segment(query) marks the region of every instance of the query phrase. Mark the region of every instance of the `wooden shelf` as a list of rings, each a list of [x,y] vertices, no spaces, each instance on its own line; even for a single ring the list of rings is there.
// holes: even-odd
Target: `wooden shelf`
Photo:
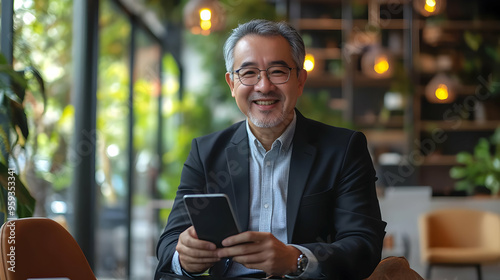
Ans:
[[[378,118],[373,119],[375,120],[368,119],[362,116],[355,118],[355,125],[358,127],[364,128],[387,129],[403,129],[404,125],[404,116],[392,116],[385,122],[379,121]]]
[[[480,20],[476,21],[472,20],[446,20],[441,22],[437,26],[446,30],[456,30],[460,31],[467,30],[480,30],[495,31],[500,30],[500,21],[496,20]],[[319,19],[313,18],[303,18],[298,21],[298,28],[304,30],[342,30],[342,19],[320,18]],[[383,25],[383,29],[405,29],[407,24],[404,19],[392,19],[389,21],[384,21]],[[352,21],[353,27],[360,27],[362,31],[367,26],[371,24],[368,20],[362,19],[356,19]],[[415,20],[414,25],[420,29],[425,28],[428,24],[422,20]]]
[[[426,157],[422,165],[427,166],[452,166],[457,165],[456,156],[454,155],[431,155]]]
[[[456,87],[456,94],[459,96],[468,96],[473,95],[475,94],[478,87],[485,87],[482,85],[460,85]],[[421,85],[420,85],[416,87],[416,91],[419,95],[424,96],[425,96],[425,86]],[[430,73],[425,73],[428,74]]]
[[[306,81],[306,87],[314,88],[321,87],[342,87],[342,78],[326,72],[318,72],[310,72]],[[353,84],[357,87],[364,87],[385,88],[389,88],[392,80],[390,78],[386,79],[375,79],[364,76],[361,74],[355,74],[353,78]]]
[[[345,118],[366,135],[371,149],[377,154],[387,151],[396,151],[402,155],[410,153],[418,149],[418,143],[438,129],[443,130],[450,140],[444,142],[433,152],[420,158],[423,171],[417,172],[414,179],[416,184],[429,185],[436,189],[454,185],[448,174],[450,167],[457,165],[455,152],[464,149],[470,150],[477,137],[488,135],[500,126],[500,117],[490,112],[491,107],[499,106],[490,99],[486,100],[486,82],[472,76],[464,71],[462,51],[467,46],[463,36],[464,31],[481,34],[484,42],[490,42],[500,30],[500,17],[495,16],[491,19],[449,20],[445,18],[466,19],[474,12],[448,10],[436,21],[414,13],[410,21],[407,13],[396,13],[389,21],[381,13],[395,3],[390,0],[357,0],[355,4],[360,8],[359,13],[350,15],[343,20],[341,13],[323,9],[352,8],[352,2],[337,0],[300,0],[290,2],[297,9],[291,9],[295,27],[312,38],[311,43],[317,48],[307,48],[307,53],[313,54],[316,60],[316,69],[309,73],[306,87],[315,90],[328,88],[338,98],[329,105],[333,108],[343,110]],[[405,108],[404,117],[399,115],[391,116],[387,122],[381,122],[378,112],[366,114],[366,118],[360,115],[373,100],[380,101],[383,93],[391,89],[393,79],[376,80],[366,77],[360,70],[361,58],[365,45],[380,43],[390,46],[395,59],[405,65],[407,51],[412,51],[413,73],[411,80],[415,93],[408,97],[408,108]],[[449,56],[452,73],[463,80],[456,88],[456,98],[454,103],[439,105],[429,103],[425,98],[426,83],[438,73],[437,69],[441,66],[440,55]],[[343,72],[327,64],[333,60],[340,60]],[[472,110],[473,102],[481,102],[485,110]],[[412,4],[411,0],[402,0],[397,3],[398,7]],[[377,35],[367,33],[374,26],[378,26]],[[469,114],[461,119],[460,107]],[[322,3],[321,7],[309,7],[315,3]],[[398,37],[398,44],[389,45],[396,40],[388,41]],[[452,114],[446,114],[448,109],[455,110]],[[325,40],[318,40],[319,36],[326,36]],[[375,94],[365,98],[372,90]],[[489,16],[494,15],[493,11],[487,11]],[[381,101],[373,105],[380,106]],[[364,106],[358,106],[357,101]],[[319,13],[315,18],[314,12]]]
[[[312,88],[327,87],[341,87],[342,85],[342,79],[333,75],[325,73],[310,73],[306,81],[306,87]]]
[[[298,20],[298,29],[303,30],[342,30],[342,19],[329,19],[325,18],[315,19],[309,19],[303,18]]]
[[[313,54],[312,55],[316,58],[314,59],[330,60],[334,60],[334,59],[338,60],[342,59],[342,53],[340,48],[306,48],[307,53]]]
[[[319,18],[303,18],[298,20],[298,29],[303,30],[342,30],[343,26],[343,19]],[[396,30],[400,29],[402,30],[408,28],[406,22],[402,19],[392,19],[380,23],[383,29],[389,29]],[[352,26],[359,30],[365,30],[367,26],[377,24],[364,19],[358,19],[352,21]]]
[[[438,26],[444,29],[451,30],[457,30],[461,31],[466,30],[473,30],[492,31],[496,31],[500,30],[500,20],[446,20],[436,26]]]
[[[420,130],[423,131],[431,132],[435,129],[439,128],[445,131],[491,131],[495,129],[500,126],[500,121],[496,120],[490,121],[480,121],[458,120],[448,121],[422,121],[421,123]]]
[[[375,146],[381,146],[406,145],[407,133],[399,129],[362,129],[362,131],[366,136],[369,144]]]

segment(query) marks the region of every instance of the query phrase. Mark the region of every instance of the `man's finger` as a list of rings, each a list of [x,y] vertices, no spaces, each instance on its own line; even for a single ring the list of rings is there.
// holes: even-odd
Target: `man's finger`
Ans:
[[[187,230],[180,234],[179,239],[179,243],[186,247],[193,248],[201,250],[208,250],[212,251],[216,249],[216,245],[208,241],[198,239],[195,231],[193,226],[187,229]]]
[[[243,232],[236,235],[231,236],[227,238],[222,241],[222,245],[226,247],[247,243],[252,243],[259,242],[269,237],[270,233],[258,232],[246,231],[248,232]]]
[[[180,257],[181,263],[200,264],[214,263],[220,260],[220,258],[214,257],[193,257],[186,254],[182,255],[180,255]]]

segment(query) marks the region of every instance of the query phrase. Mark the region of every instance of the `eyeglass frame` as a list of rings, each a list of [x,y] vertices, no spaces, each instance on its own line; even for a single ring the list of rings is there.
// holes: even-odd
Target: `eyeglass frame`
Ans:
[[[253,86],[257,84],[258,84],[261,79],[262,78],[260,74],[262,71],[266,71],[266,75],[269,81],[274,85],[279,85],[284,84],[288,82],[290,78],[292,69],[293,70],[294,69],[300,70],[299,69],[298,67],[290,67],[286,65],[274,65],[270,66],[265,69],[260,69],[257,67],[240,67],[240,68],[236,70],[231,72],[231,74],[238,74],[238,78],[241,84],[245,85],[246,86]],[[289,70],[288,76],[285,82],[277,83],[272,82],[269,76],[268,70],[273,67],[281,67],[288,68]],[[254,69],[255,69],[259,71],[259,73],[257,77],[257,82],[253,84],[245,84],[241,79],[241,75],[240,77],[239,71],[243,69],[249,69],[247,68]]]

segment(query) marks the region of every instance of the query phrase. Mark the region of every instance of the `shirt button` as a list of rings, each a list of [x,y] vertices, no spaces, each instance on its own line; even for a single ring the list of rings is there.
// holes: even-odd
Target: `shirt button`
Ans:
[[[266,203],[265,205],[264,203],[264,208],[266,208],[266,210],[269,206],[270,205]]]
[[[270,166],[271,164],[271,162],[270,161],[266,161],[266,166]]]

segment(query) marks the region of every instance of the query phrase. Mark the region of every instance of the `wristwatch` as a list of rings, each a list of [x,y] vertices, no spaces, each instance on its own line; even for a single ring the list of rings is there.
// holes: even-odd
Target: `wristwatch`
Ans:
[[[297,269],[293,275],[298,276],[302,274],[305,270],[307,266],[308,262],[308,259],[306,255],[304,254],[300,254],[297,260]]]

